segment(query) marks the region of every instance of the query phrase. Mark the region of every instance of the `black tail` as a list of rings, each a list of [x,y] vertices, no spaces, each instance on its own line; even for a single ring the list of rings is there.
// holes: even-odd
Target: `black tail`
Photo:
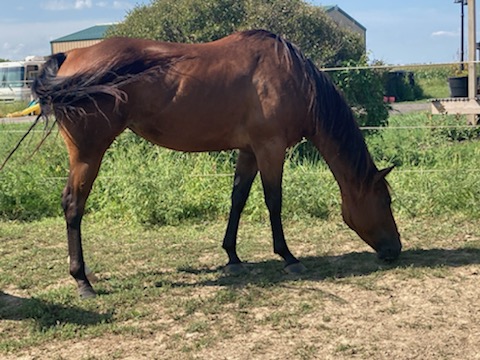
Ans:
[[[68,116],[69,113],[83,111],[83,107],[79,107],[80,102],[84,101],[88,101],[96,103],[95,96],[102,94],[111,96],[114,100],[116,105],[120,102],[126,101],[126,94],[118,87],[132,80],[132,74],[120,74],[116,71],[105,67],[95,72],[91,72],[79,73],[72,76],[57,76],[60,68],[67,58],[66,53],[58,53],[50,57],[43,67],[32,86],[32,92],[35,98],[38,98],[42,111],[42,115],[45,117],[53,113],[56,114],[62,113]]]
[[[46,115],[51,112],[52,95],[55,86],[57,74],[59,69],[63,63],[65,61],[66,57],[65,53],[58,53],[51,56],[43,66],[40,72],[34,81],[32,85],[32,93],[34,97],[38,99],[42,110],[42,114]]]
[[[180,56],[169,56],[146,58],[137,53],[127,54],[123,53],[113,57],[108,61],[91,68],[87,68],[82,72],[75,73],[71,76],[57,76],[59,70],[69,54],[60,53],[54,55],[46,62],[32,87],[33,95],[38,98],[42,109],[42,114],[46,116],[53,113],[57,115],[62,114],[67,117],[73,113],[84,112],[83,105],[87,103],[92,103],[98,108],[97,100],[106,95],[114,101],[115,107],[122,103],[127,101],[127,95],[123,89],[125,85],[138,81],[148,81],[160,73],[164,73],[177,62],[184,59]]]
[[[44,65],[42,69],[32,85],[32,92],[35,98],[38,98],[42,110],[35,120],[13,149],[10,152],[6,158],[0,166],[0,171],[3,169],[9,160],[27,137],[38,124],[43,116],[45,120],[45,131],[41,141],[39,143],[31,156],[33,156],[51,133],[55,125],[56,121],[55,120],[51,126],[48,125],[48,115],[51,111],[51,104],[52,84],[54,84],[59,68],[66,59],[66,55],[63,53],[58,53],[50,57]]]

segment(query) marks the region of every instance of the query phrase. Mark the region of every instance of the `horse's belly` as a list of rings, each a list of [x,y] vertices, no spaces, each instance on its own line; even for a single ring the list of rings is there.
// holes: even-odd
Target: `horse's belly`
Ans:
[[[188,126],[144,126],[132,125],[128,127],[138,135],[153,143],[163,147],[175,150],[189,152],[218,151],[238,148],[242,148],[246,146],[246,141],[241,140],[242,136],[230,131],[219,131],[219,129],[207,128],[198,128],[191,124]]]

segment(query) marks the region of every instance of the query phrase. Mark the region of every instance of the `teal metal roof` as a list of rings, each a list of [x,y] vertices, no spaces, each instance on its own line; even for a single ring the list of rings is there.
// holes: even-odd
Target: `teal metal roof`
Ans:
[[[51,41],[51,43],[68,42],[74,41],[93,40],[103,39],[108,28],[112,26],[112,24],[107,24],[103,25],[98,25],[76,32]]]

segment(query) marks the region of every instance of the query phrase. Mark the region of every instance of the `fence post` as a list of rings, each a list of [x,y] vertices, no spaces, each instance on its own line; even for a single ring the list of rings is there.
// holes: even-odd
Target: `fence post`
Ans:
[[[468,95],[469,99],[476,99],[477,95],[477,85],[476,62],[476,0],[468,0],[468,67]],[[475,125],[477,124],[477,115],[468,115],[467,119],[470,124]]]

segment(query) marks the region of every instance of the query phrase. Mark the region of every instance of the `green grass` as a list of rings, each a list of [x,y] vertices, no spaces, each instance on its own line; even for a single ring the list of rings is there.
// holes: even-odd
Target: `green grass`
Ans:
[[[74,283],[67,273],[65,233],[63,221],[59,218],[28,223],[4,221],[0,229],[0,287],[4,293],[0,298],[0,354],[24,354],[50,343],[70,343],[79,339],[89,341],[109,337],[127,339],[149,339],[155,334],[168,335],[162,340],[168,354],[194,355],[243,334],[247,335],[260,329],[267,331],[294,332],[306,330],[331,334],[337,320],[330,317],[328,310],[320,310],[331,302],[341,309],[347,303],[334,293],[347,286],[353,292],[382,296],[389,288],[384,281],[392,277],[404,282],[423,281],[434,278],[457,280],[452,269],[478,263],[480,252],[480,231],[466,218],[425,218],[418,220],[400,219],[399,224],[405,240],[406,249],[400,260],[392,265],[379,262],[366,246],[337,218],[326,221],[286,221],[286,231],[290,246],[308,268],[308,272],[298,278],[282,273],[282,262],[272,254],[268,225],[255,222],[244,222],[240,231],[240,253],[249,263],[250,273],[240,277],[226,277],[220,269],[227,259],[220,246],[225,223],[221,221],[165,226],[149,230],[116,221],[99,221],[87,216],[84,229],[86,259],[101,280],[95,286],[100,296],[93,300],[82,301],[77,298]],[[292,351],[313,359],[318,348],[313,344],[296,342],[297,346]],[[251,353],[260,356],[269,344],[259,344]],[[392,315],[402,310],[389,306],[384,309]],[[117,354],[121,358],[130,354],[125,347]],[[320,321],[311,324],[305,320],[320,316]],[[467,237],[471,240],[453,242],[454,237]],[[335,351],[344,351],[344,343],[339,343]]]
[[[236,152],[192,154],[173,152],[149,144],[129,132],[121,136],[108,151],[88,202],[88,213],[100,219],[116,219],[145,226],[174,225],[184,221],[200,221],[225,218],[229,212],[231,187]],[[464,119],[451,116],[431,116],[424,112],[390,117],[389,127],[367,136],[367,142],[378,167],[397,165],[389,178],[394,193],[394,210],[404,216],[432,216],[454,214],[479,218],[480,213],[476,204],[480,194],[480,188],[470,185],[480,181],[477,160],[480,150],[477,140],[480,132],[477,128],[455,128],[465,123]],[[61,215],[59,201],[68,173],[68,162],[63,143],[58,135],[53,134],[34,157],[29,159],[42,135],[41,130],[17,153],[0,174],[0,218],[7,220],[32,220]],[[291,220],[307,218],[324,219],[339,215],[340,196],[334,178],[322,160],[317,157],[304,157],[309,153],[307,144],[302,144],[289,152],[285,165],[284,182],[284,217]],[[268,219],[260,183],[257,178],[245,211],[245,219],[264,221]],[[22,134],[26,125],[0,125],[0,158],[4,158]],[[438,124],[442,128],[432,128]]]
[[[0,315],[6,322],[0,326],[0,352],[8,354],[40,348],[44,343],[109,337],[148,339],[153,333],[168,334],[172,322],[177,329],[163,341],[172,353],[195,354],[258,328],[292,332],[302,331],[309,317],[324,319],[310,330],[331,333],[332,316],[318,311],[331,301],[342,307],[342,300],[325,288],[311,292],[319,283],[338,289],[348,287],[355,291],[378,295],[385,292],[384,278],[392,276],[401,281],[423,281],[430,278],[451,279],[453,269],[479,263],[480,234],[474,220],[480,215],[477,161],[479,156],[478,129],[449,127],[463,124],[465,119],[448,116],[433,117],[425,113],[391,116],[388,128],[367,136],[367,143],[379,167],[395,164],[397,169],[388,177],[393,190],[393,205],[406,250],[399,262],[392,264],[379,263],[369,249],[341,222],[338,187],[326,166],[318,157],[303,157],[309,148],[302,144],[287,155],[284,184],[286,232],[291,247],[309,269],[308,273],[298,278],[283,275],[281,261],[272,254],[268,219],[259,182],[255,183],[239,232],[239,254],[251,264],[250,273],[240,277],[227,277],[220,271],[227,258],[220,247],[228,213],[231,182],[235,153],[201,154],[188,155],[157,148],[128,133],[121,136],[108,152],[91,196],[83,230],[86,261],[101,279],[95,286],[100,296],[95,300],[81,302],[77,297],[74,284],[67,272],[65,234],[59,201],[68,171],[66,154],[59,136],[51,136],[38,153],[28,159],[43,133],[35,133],[0,174],[0,288],[3,292]],[[0,156],[5,157],[27,125],[9,124],[0,127]],[[292,354],[306,359],[315,357],[315,342],[296,343]],[[355,343],[339,342],[332,352],[340,354],[362,351]],[[259,355],[272,344],[258,343],[253,351]],[[392,315],[401,312],[395,305],[382,310]],[[124,349],[117,354],[120,359],[129,352]]]
[[[449,66],[439,66],[417,67],[407,70],[414,72],[416,84],[422,88],[425,98],[446,98],[450,96],[450,93],[447,79],[455,74],[456,66]]]

